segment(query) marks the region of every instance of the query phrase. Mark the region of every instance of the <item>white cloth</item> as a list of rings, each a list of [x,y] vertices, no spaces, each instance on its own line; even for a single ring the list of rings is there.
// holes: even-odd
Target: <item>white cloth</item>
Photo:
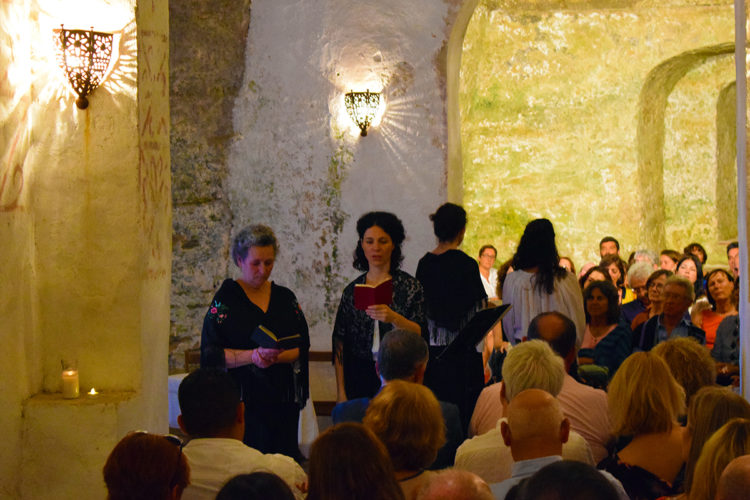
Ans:
[[[488,278],[485,278],[480,271],[481,280],[488,298],[493,298],[497,297],[497,291],[498,271],[494,268],[490,268]]]
[[[303,500],[306,496],[297,485],[307,484],[307,476],[301,467],[291,458],[280,454],[264,454],[247,446],[239,440],[226,438],[199,438],[190,441],[183,450],[190,466],[190,484],[183,492],[182,500],[213,500],[223,485],[235,475],[256,472],[270,472],[276,474],[290,486],[297,500]]]
[[[517,270],[508,274],[504,282],[502,295],[503,303],[513,305],[503,319],[503,325],[510,342],[515,345],[523,339],[527,334],[528,325],[534,317],[543,312],[557,311],[565,315],[575,323],[577,332],[577,347],[581,345],[585,328],[585,317],[582,294],[578,282],[572,273],[567,272],[564,278],[556,279],[553,292],[549,294],[535,286],[535,274],[521,270]]]
[[[455,467],[475,473],[488,483],[498,483],[511,477],[513,462],[510,448],[504,444],[500,429],[501,423],[508,419],[502,418],[497,421],[496,428],[486,433],[467,440],[458,448],[455,459]],[[590,447],[582,436],[571,430],[568,441],[563,446],[563,459],[575,460],[595,466]]]

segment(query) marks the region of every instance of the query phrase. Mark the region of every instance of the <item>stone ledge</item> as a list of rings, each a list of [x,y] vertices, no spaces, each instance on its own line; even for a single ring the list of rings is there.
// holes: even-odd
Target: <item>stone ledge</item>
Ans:
[[[76,406],[85,406],[118,404],[130,401],[138,394],[133,391],[115,391],[113,392],[105,391],[99,393],[95,396],[91,396],[86,393],[82,393],[80,397],[75,399],[69,399],[63,398],[61,393],[39,393],[24,401],[23,407],[44,406],[57,406],[61,405]]]

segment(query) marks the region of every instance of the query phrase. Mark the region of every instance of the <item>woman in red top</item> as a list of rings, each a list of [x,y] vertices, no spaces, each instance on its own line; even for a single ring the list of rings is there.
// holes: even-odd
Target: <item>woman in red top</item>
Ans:
[[[706,346],[710,351],[713,347],[717,329],[720,322],[727,316],[737,314],[737,310],[732,300],[732,294],[734,287],[734,278],[729,272],[723,269],[716,269],[707,274],[706,278],[707,286],[707,298],[712,308],[704,310],[695,319],[694,323],[705,331],[706,335]]]

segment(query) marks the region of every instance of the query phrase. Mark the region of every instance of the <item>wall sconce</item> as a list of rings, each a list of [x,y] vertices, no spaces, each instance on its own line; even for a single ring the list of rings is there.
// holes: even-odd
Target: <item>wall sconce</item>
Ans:
[[[85,109],[88,105],[87,97],[101,82],[108,68],[112,52],[113,37],[111,33],[96,32],[92,30],[67,30],[62,24],[60,29],[54,29],[58,61],[73,89],[79,96],[76,100],[76,104],[79,109]]]
[[[352,119],[361,130],[361,136],[367,136],[367,129],[374,119],[380,103],[380,93],[376,92],[370,92],[369,89],[365,92],[350,92],[345,95],[345,103],[347,111]]]

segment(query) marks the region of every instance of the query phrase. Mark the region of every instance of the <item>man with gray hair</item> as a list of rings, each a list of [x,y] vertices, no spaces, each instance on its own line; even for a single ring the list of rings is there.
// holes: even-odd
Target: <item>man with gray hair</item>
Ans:
[[[517,345],[508,352],[502,368],[503,381],[500,388],[500,401],[503,408],[503,417],[498,420],[494,429],[465,441],[459,448],[456,454],[455,467],[473,472],[489,483],[499,482],[510,477],[513,460],[510,450],[502,441],[501,426],[506,420],[508,404],[521,392],[528,389],[540,389],[556,397],[563,387],[565,374],[563,359],[555,353],[544,340],[531,340]],[[569,441],[563,446],[562,457],[595,465],[591,450],[585,439],[579,433],[571,432]]]
[[[692,324],[688,310],[694,299],[694,289],[692,283],[683,277],[675,275],[668,278],[664,286],[663,295],[663,312],[649,319],[642,328],[640,337],[637,341],[635,346],[636,350],[648,351],[656,345],[671,338],[686,337],[694,337],[703,345],[705,345],[705,332],[701,329]]]
[[[375,368],[381,380],[381,387],[393,380],[402,380],[419,384],[423,384],[426,367],[429,355],[427,343],[421,336],[402,329],[394,329],[386,334],[381,341]],[[438,452],[437,458],[430,468],[437,469],[448,467],[453,465],[456,450],[464,438],[458,407],[451,403],[439,401],[446,427],[446,442]],[[360,398],[336,404],[332,412],[332,419],[334,424],[345,422],[362,422],[371,400],[370,398]]]
[[[627,274],[628,284],[635,294],[636,299],[621,306],[621,316],[628,326],[630,326],[634,318],[639,314],[648,310],[650,304],[646,284],[649,277],[654,270],[653,265],[647,262],[635,262],[628,270]]]

